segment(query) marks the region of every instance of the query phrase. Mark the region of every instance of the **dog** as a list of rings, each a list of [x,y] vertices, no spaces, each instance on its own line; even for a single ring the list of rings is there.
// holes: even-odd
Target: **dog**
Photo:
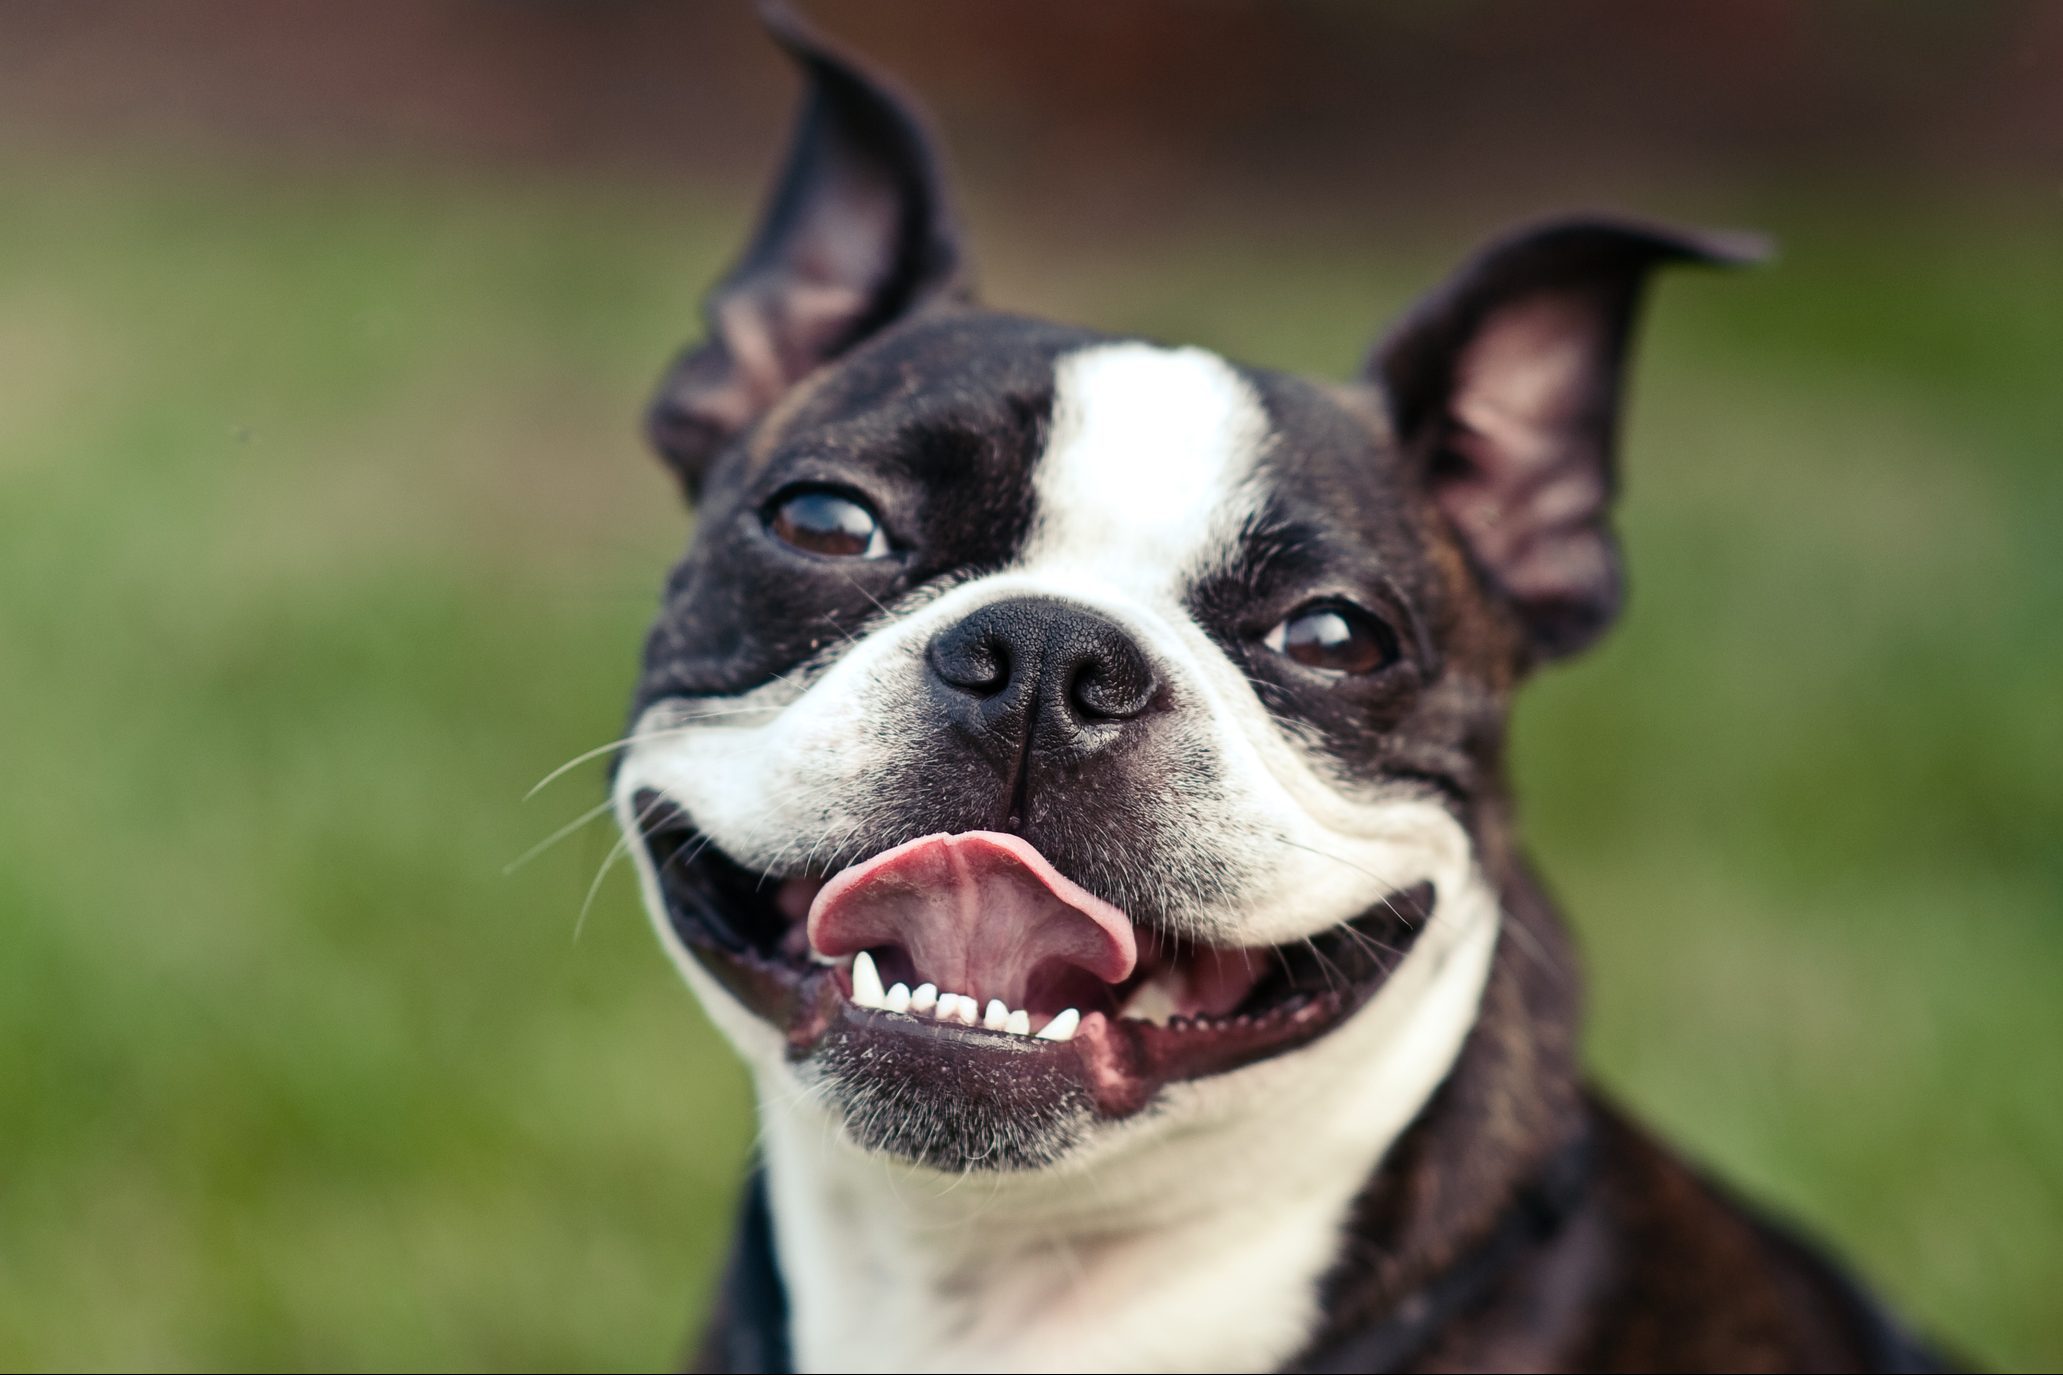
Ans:
[[[716,1370],[1934,1369],[1938,1362],[1833,1265],[1693,1172],[1586,1087],[1578,1062],[1579,978],[1568,935],[1519,847],[1503,761],[1509,703],[1532,669],[1583,649],[1612,622],[1623,584],[1611,524],[1617,406],[1636,308],[1656,268],[1752,261],[1758,240],[1596,216],[1536,224],[1493,243],[1393,327],[1354,381],[1327,383],[983,308],[927,123],[893,85],[782,9],[766,19],[808,86],[798,132],[756,235],[707,302],[707,337],[672,364],[648,413],[649,436],[699,514],[650,634],[611,794],[659,938],[753,1074],[763,1132],[728,1268],[698,1360]]]

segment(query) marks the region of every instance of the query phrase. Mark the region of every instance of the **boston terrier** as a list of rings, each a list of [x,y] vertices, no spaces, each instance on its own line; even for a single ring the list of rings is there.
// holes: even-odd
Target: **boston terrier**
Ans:
[[[1654,268],[1750,260],[1755,240],[1592,216],[1534,225],[1492,244],[1392,328],[1351,381],[1309,381],[1184,348],[1001,313],[975,304],[966,249],[923,117],[866,66],[777,9],[767,22],[807,80],[801,125],[756,236],[707,301],[707,337],[674,362],[649,413],[650,437],[698,512],[651,632],[612,794],[656,929],[684,976],[753,1071],[762,1130],[732,1256],[699,1361],[714,1370],[1730,1370],[1930,1368],[1930,1357],[1835,1267],[1698,1175],[1586,1088],[1579,1062],[1580,980],[1569,937],[1519,847],[1503,761],[1510,700],[1532,670],[1590,644],[1614,618],[1622,581],[1610,520],[1617,405],[1635,313]]]

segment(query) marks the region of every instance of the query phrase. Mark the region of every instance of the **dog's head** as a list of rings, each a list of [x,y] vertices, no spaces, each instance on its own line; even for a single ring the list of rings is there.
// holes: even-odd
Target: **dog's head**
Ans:
[[[1354,382],[1316,383],[1173,348],[978,309],[938,163],[916,113],[861,66],[786,23],[776,31],[807,73],[808,104],[785,172],[754,241],[710,299],[707,339],[677,360],[650,413],[653,440],[698,505],[698,528],[653,628],[615,794],[656,922],[718,1020],[769,1081],[818,1098],[859,1146],[946,1169],[1041,1167],[1125,1132],[1189,1130],[1213,1110],[1199,1085],[1236,1073],[1305,1098],[1391,1048],[1437,1082],[1471,1019],[1499,916],[1481,851],[1511,687],[1533,665],[1584,646],[1609,623],[1621,594],[1608,510],[1622,360],[1644,278],[1661,263],[1741,258],[1743,242],[1598,219],[1550,223],[1494,244],[1395,328]]]

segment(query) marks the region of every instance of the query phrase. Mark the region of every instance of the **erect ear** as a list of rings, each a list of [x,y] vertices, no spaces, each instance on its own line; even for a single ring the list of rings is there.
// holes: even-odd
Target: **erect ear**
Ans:
[[[1628,343],[1645,280],[1652,269],[1670,263],[1738,264],[1764,257],[1767,247],[1753,236],[1695,233],[1586,217],[1532,226],[1490,245],[1408,315],[1371,357],[1370,370],[1385,391],[1396,431],[1484,576],[1518,613],[1536,659],[1554,658],[1586,646],[1610,623],[1622,597],[1618,553],[1609,525],[1620,392]]]
[[[919,111],[880,78],[814,33],[784,6],[767,3],[760,11],[771,36],[800,66],[807,86],[802,115],[783,170],[751,243],[704,303],[708,336],[677,358],[648,411],[647,433],[692,498],[710,458],[804,376],[886,326],[935,301],[966,296],[968,289],[958,226],[946,197],[940,163]]]

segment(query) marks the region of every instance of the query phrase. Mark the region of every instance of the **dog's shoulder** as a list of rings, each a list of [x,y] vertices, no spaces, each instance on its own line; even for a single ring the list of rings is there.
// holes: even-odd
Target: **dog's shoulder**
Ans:
[[[1712,1181],[1618,1113],[1601,1105],[1594,1109],[1600,1148],[1612,1157],[1598,1202],[1614,1223],[1623,1252],[1615,1268],[1620,1329],[1595,1349],[1600,1364],[1622,1369],[1651,1369],[1663,1361],[1678,1368],[1928,1370],[1945,1369],[1943,1363],[1910,1335],[1846,1272],[1783,1225]]]
[[[1616,1110],[1592,1099],[1586,1182],[1574,1206],[1527,1263],[1509,1266],[1473,1316],[1448,1324],[1412,1364],[1421,1369],[1561,1368],[1595,1370],[1854,1370],[1909,1372],[1947,1369],[1942,1359],[1911,1335],[1851,1277],[1780,1224],[1725,1191]]]

